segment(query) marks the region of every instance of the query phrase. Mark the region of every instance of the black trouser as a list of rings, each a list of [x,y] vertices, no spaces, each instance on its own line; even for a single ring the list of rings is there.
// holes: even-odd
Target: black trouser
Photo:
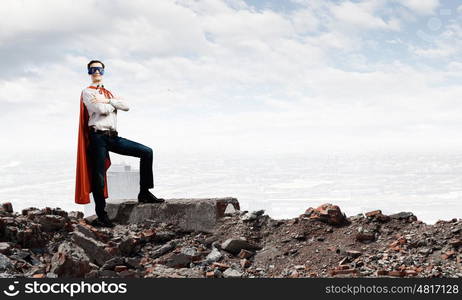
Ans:
[[[117,136],[113,136],[111,137],[101,133],[96,133],[90,130],[90,144],[88,148],[88,157],[92,172],[92,192],[95,203],[95,208],[97,216],[100,217],[104,215],[106,203],[104,196],[104,194],[105,159],[108,151],[114,152],[118,154],[132,156],[140,158],[140,189],[149,189],[154,187],[152,165],[153,167],[153,151],[151,148],[136,142]]]

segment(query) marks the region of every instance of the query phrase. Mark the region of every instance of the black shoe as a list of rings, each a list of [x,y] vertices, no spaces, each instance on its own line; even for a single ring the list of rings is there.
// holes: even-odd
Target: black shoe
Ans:
[[[111,228],[115,226],[114,225],[109,218],[107,214],[105,214],[101,217],[98,217],[97,221],[96,219],[96,222],[95,226],[102,227],[107,227]]]
[[[142,203],[162,203],[166,201],[164,199],[155,197],[150,191],[140,191],[140,193],[138,195],[138,201]]]

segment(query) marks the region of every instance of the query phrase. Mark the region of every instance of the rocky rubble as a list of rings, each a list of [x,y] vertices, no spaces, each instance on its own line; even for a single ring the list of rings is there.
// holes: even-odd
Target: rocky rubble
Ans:
[[[97,278],[117,277],[122,278],[152,278],[156,277],[189,278],[326,277],[462,277],[462,220],[439,221],[433,225],[424,224],[408,211],[386,216],[379,209],[347,218],[338,206],[326,203],[316,208],[308,208],[300,217],[284,220],[273,220],[262,211],[248,212],[228,208],[213,232],[186,231],[176,225],[149,219],[137,224],[117,225],[113,228],[93,227],[94,217],[84,218],[81,212],[66,212],[58,208],[28,208],[19,213],[14,212],[11,203],[4,203],[0,208],[0,277],[18,277],[49,278],[64,277]]]

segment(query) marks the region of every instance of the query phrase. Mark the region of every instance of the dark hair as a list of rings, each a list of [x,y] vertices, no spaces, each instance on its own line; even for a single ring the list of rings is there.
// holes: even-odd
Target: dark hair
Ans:
[[[87,69],[89,69],[91,64],[95,63],[99,63],[102,64],[103,68],[105,68],[105,67],[104,63],[98,60],[91,60],[87,65]]]

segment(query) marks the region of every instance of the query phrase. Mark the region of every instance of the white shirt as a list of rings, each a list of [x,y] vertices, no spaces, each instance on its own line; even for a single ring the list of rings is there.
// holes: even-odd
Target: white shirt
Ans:
[[[89,114],[89,119],[88,126],[94,126],[100,130],[117,130],[117,110],[119,109],[124,111],[128,111],[129,109],[128,105],[122,100],[110,99],[110,103],[91,103],[92,96],[97,94],[104,97],[104,93],[100,95],[98,89],[87,88],[82,90],[82,95],[83,101],[86,107]]]

